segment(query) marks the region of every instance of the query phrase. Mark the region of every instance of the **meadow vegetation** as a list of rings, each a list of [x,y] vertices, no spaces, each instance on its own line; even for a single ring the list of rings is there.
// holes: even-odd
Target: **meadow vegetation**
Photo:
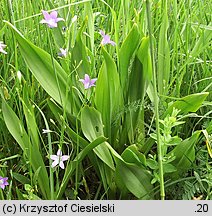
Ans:
[[[0,199],[150,199],[203,199],[208,200],[212,199],[212,74],[211,53],[212,26],[211,14],[212,2],[208,0],[119,0],[39,0],[35,1],[23,0],[0,0],[0,163]]]

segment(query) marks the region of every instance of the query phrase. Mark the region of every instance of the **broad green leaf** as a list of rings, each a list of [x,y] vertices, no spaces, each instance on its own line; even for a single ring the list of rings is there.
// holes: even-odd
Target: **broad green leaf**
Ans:
[[[26,184],[30,184],[31,183],[30,179],[18,173],[14,172],[12,174],[14,178],[22,184],[22,185]]]
[[[145,169],[140,166],[138,166],[135,164],[126,162],[107,142],[105,142],[112,154],[116,163],[116,171],[115,169],[116,178],[115,180],[120,190],[126,192],[126,189],[136,196],[137,198],[142,199],[149,199],[153,198],[150,193],[150,192],[153,188],[152,184],[151,183],[152,177],[150,173]]]
[[[137,145],[129,145],[131,146],[127,147],[121,155],[124,160],[129,163],[133,163],[138,165],[139,166],[146,166],[146,159],[145,155],[144,155],[138,151],[137,147],[135,146]]]
[[[176,167],[169,163],[165,164],[163,164],[163,173],[165,174],[172,173],[177,171]]]
[[[99,112],[93,108],[91,108],[87,106],[86,106],[82,109],[81,116],[81,125],[84,136],[90,141],[92,141],[98,137],[104,135],[103,129],[103,125],[100,112]]]
[[[111,130],[111,113],[110,96],[110,92],[108,82],[108,77],[106,68],[105,64],[103,64],[98,75],[98,78],[96,86],[95,102],[96,104],[97,110],[100,111],[104,125],[106,126],[104,129],[106,136],[110,136]]]
[[[166,93],[168,90],[169,81],[170,77],[170,53],[169,46],[167,38],[167,33],[169,25],[168,20],[167,7],[167,3],[163,3],[165,4],[163,10],[162,21],[160,29],[158,47],[158,77],[157,75],[158,83],[158,90],[160,94],[166,94]]]
[[[140,100],[143,101],[143,98],[146,92],[147,87],[152,77],[152,67],[150,55],[149,44],[149,38],[147,37],[143,37],[145,38],[142,38],[141,44],[136,54],[136,56],[133,69],[132,70],[129,82],[130,82],[129,87],[129,93],[128,98],[129,96],[129,102],[132,102]]]
[[[140,36],[140,35],[137,24],[134,24],[126,39],[124,41],[120,49],[119,56],[120,64],[119,62],[119,67],[120,73],[119,71],[121,85],[124,95],[126,94],[128,79],[128,72],[130,64],[130,62],[139,44]]]
[[[36,46],[26,39],[13,25],[8,22],[5,23],[11,28],[12,32],[13,31],[16,38],[18,42],[21,53],[27,65],[30,69],[33,74],[38,81],[48,94],[57,102],[61,105],[65,104],[66,102],[66,109],[69,113],[71,110],[71,100],[66,100],[66,92],[68,76],[57,61],[53,58],[54,66],[53,66],[52,62],[52,58],[50,54]],[[58,84],[56,78],[55,73],[57,74],[58,82]]]
[[[111,128],[112,118],[115,113],[119,111],[121,104],[123,104],[123,100],[121,92],[120,85],[119,74],[118,74],[116,65],[114,61],[107,51],[106,51],[104,47],[102,47],[103,54],[105,61],[102,67],[101,67],[97,82],[96,89],[96,96],[95,100],[97,109],[101,113],[104,126],[104,128],[105,136],[109,137],[110,142],[111,141],[112,133]]]
[[[94,19],[93,15],[92,2],[88,2],[84,3],[84,12],[86,17],[87,15],[88,19],[88,25],[89,41],[90,49],[93,53],[94,47]]]
[[[118,162],[116,169],[116,176],[119,188],[122,190],[123,187],[125,187],[133,194],[138,198],[141,199],[151,199],[151,198],[150,194],[149,194],[153,187],[151,184],[151,180],[152,176],[150,174],[147,170],[140,167],[136,165],[132,164],[128,164],[121,161]]]
[[[173,174],[175,175],[173,176],[180,175],[183,173],[188,170],[195,159],[195,147],[194,149],[195,144],[199,141],[199,138],[201,131],[196,131],[191,137],[183,141],[174,148],[169,154],[169,155],[173,155],[175,158],[175,160],[171,163],[177,168],[177,172]]]
[[[81,123],[82,131],[85,137],[91,142],[98,138],[99,137],[104,135],[103,130],[103,125],[101,117],[101,115],[98,111],[93,108],[90,108],[86,106],[86,107],[83,108],[81,114]],[[99,158],[105,163],[113,170],[115,169],[114,166],[113,160],[110,152],[106,145],[103,142],[102,144],[95,148],[94,151]]]
[[[158,168],[158,162],[157,161],[150,158],[148,159],[147,160],[147,166],[151,168],[153,170],[159,169]]]
[[[128,106],[131,107],[127,113],[126,112],[125,127],[123,131],[123,138],[127,133],[131,144],[133,141],[135,133],[138,123],[140,113],[142,108],[143,100],[144,97],[146,93],[147,87],[151,79],[152,75],[152,68],[149,47],[149,39],[148,37],[144,37],[141,42],[141,44],[138,50],[137,50],[131,73],[130,74],[129,80],[128,99]]]
[[[26,132],[22,123],[19,118],[18,118],[14,112],[7,103],[3,100],[2,103],[2,110],[4,119],[7,127],[9,131],[14,138],[20,146],[30,162],[34,171],[34,172],[39,168],[41,168],[38,182],[44,197],[46,198],[50,198],[50,192],[47,172],[42,156],[39,150],[37,145],[31,143],[29,137]]]
[[[174,107],[179,110],[180,110],[180,114],[187,114],[189,112],[195,112],[200,108],[202,104],[205,101],[206,97],[210,94],[207,92],[203,92],[205,93],[199,93],[186,96],[182,98],[181,98],[169,106],[167,110],[164,115],[164,116],[168,116],[166,115],[170,114],[170,116]]]

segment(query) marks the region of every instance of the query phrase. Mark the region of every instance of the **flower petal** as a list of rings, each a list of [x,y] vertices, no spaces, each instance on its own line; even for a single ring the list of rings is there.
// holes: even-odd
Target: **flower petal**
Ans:
[[[110,40],[109,44],[110,43],[113,47],[114,46],[117,44],[115,42]]]
[[[42,13],[44,17],[44,19],[48,21],[51,17],[50,16],[48,12],[44,10],[42,10]]]
[[[60,161],[59,166],[63,169],[64,169],[64,165],[63,161]]]
[[[62,18],[58,18],[54,21],[58,22],[61,21],[66,21]]]
[[[51,28],[56,28],[57,27],[57,23],[55,21],[53,22],[52,20],[51,22],[47,22],[48,26]]]
[[[5,187],[6,186],[10,184],[7,182],[4,183]]]
[[[0,48],[0,52],[4,54],[8,54],[7,53],[5,50],[1,49]]]
[[[58,162],[56,159],[52,164],[52,168],[56,166],[57,166]]]
[[[86,89],[90,88],[90,83],[88,82],[89,83],[84,83],[84,88]]]
[[[58,13],[57,11],[53,11],[50,13],[50,17],[53,19],[57,19]]]
[[[60,50],[61,52],[57,54],[61,57],[66,57],[67,55],[67,49],[60,48]]]
[[[5,44],[1,43],[0,42],[0,47],[3,48],[7,47],[6,46]]]
[[[105,36],[105,32],[102,30],[99,31],[99,32],[102,36],[103,38]]]
[[[62,153],[61,149],[58,149],[57,154],[57,156],[62,156]]]
[[[89,83],[90,82],[90,78],[88,74],[85,74],[85,75],[84,79],[86,83]]]
[[[59,160],[59,157],[56,155],[50,155],[50,159],[55,160]]]
[[[94,84],[97,80],[97,78],[93,78],[95,79],[91,79],[90,84],[90,85],[94,85]]]
[[[2,184],[1,183],[0,188],[4,189],[6,187],[4,186],[6,185]]]
[[[84,84],[85,84],[85,80],[83,79],[79,79],[79,81],[83,83]]]
[[[49,22],[44,19],[43,18],[40,22],[41,24],[45,24]]]
[[[69,156],[68,155],[64,155],[61,157],[61,161],[65,161],[69,159]]]

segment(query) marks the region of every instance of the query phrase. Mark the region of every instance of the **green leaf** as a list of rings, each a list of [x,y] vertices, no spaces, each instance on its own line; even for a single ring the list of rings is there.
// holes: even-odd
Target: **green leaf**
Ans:
[[[88,25],[89,41],[90,49],[93,53],[94,47],[94,25],[95,27],[93,13],[92,2],[85,2],[84,5],[84,10],[85,16],[87,16],[88,21]]]
[[[28,86],[25,85],[23,89],[23,98],[22,102],[23,106],[23,109],[26,121],[28,130],[28,132],[34,144],[35,144],[39,147],[37,148],[41,147],[39,146],[40,142],[38,132],[38,127],[36,121],[36,119],[34,111],[34,106],[31,105],[28,93]]]
[[[176,167],[169,163],[165,164],[163,164],[163,172],[164,174],[168,173],[172,173],[177,171]]]
[[[39,181],[38,182],[44,197],[46,198],[50,198],[50,192],[47,172],[42,156],[39,150],[37,145],[31,143],[28,135],[25,130],[23,125],[19,118],[18,118],[14,112],[7,103],[3,100],[2,103],[2,110],[4,119],[7,127],[9,131],[14,138],[20,146],[30,162],[34,171],[34,172],[40,167]]]
[[[159,35],[158,52],[158,77],[157,75],[158,81],[158,89],[159,93],[165,95],[168,90],[169,81],[170,77],[170,53],[169,46],[167,38],[167,31],[169,26],[168,19],[167,11],[167,7],[165,4],[165,8],[163,10],[163,14],[161,26]]]
[[[112,134],[111,128],[112,118],[115,113],[119,111],[121,104],[123,104],[123,100],[120,87],[120,83],[119,76],[115,62],[105,49],[106,48],[102,47],[103,54],[105,61],[102,67],[101,67],[96,86],[96,95],[95,99],[97,110],[101,113],[104,126],[106,126],[104,128],[105,136],[109,137],[110,142],[111,140]]]
[[[101,115],[98,111],[93,108],[88,108],[90,107],[86,106],[82,109],[81,116],[81,123],[82,131],[85,137],[91,142],[95,140],[97,138],[104,135],[103,130],[103,125],[101,117]],[[112,169],[115,170],[113,160],[110,152],[106,145],[103,142],[102,144],[95,148],[94,151],[98,157]]]
[[[147,166],[151,168],[153,170],[159,169],[158,168],[158,162],[154,160],[149,158],[148,160],[147,158]]]
[[[141,199],[151,199],[153,198],[149,191],[151,191],[153,187],[151,183],[152,175],[145,169],[132,163],[128,163],[106,142],[105,142],[112,154],[116,163],[115,178],[117,185],[120,189],[122,191],[126,192],[126,190],[130,191],[133,194],[138,198]]]
[[[196,131],[191,137],[183,141],[176,146],[169,154],[169,155],[173,155],[175,158],[175,160],[170,164],[173,164],[177,169],[176,173],[173,174],[173,176],[177,176],[182,174],[189,169],[191,165],[195,159],[195,147],[194,149],[195,144],[199,141],[199,138],[201,131]]]
[[[84,136],[90,141],[92,141],[98,137],[104,135],[103,129],[103,125],[100,112],[98,112],[95,108],[91,108],[87,106],[86,106],[82,109],[81,114],[81,125]]]
[[[174,107],[179,110],[180,110],[179,114],[187,114],[189,112],[195,112],[201,107],[203,102],[204,102],[206,98],[209,94],[208,92],[203,92],[205,93],[200,93],[189,95],[179,99],[179,100],[170,105],[164,115],[164,116],[171,115],[172,112]]]
[[[22,185],[26,184],[30,184],[31,183],[30,179],[18,173],[14,172],[12,174],[14,178],[22,184]]]
[[[120,73],[120,79],[123,93],[124,93],[125,96],[126,94],[128,79],[128,72],[130,64],[130,60],[131,60],[133,55],[138,47],[140,38],[140,35],[137,24],[134,24],[126,39],[124,41],[120,49],[119,58],[120,61],[119,65]]]
[[[138,100],[143,101],[144,96],[146,92],[147,87],[152,77],[152,68],[150,55],[149,46],[149,38],[147,37],[143,37],[145,38],[142,38],[141,44],[137,52],[131,74],[130,73],[130,78],[129,83],[130,81],[129,88],[129,93],[128,98],[129,96],[129,102],[140,101]]]
[[[138,151],[137,147],[135,146],[137,145],[129,145],[131,146],[127,147],[121,155],[124,160],[129,163],[134,163],[138,165],[139,166],[146,166],[146,159],[145,155],[144,155]]]
[[[129,80],[128,99],[128,104],[127,105],[132,108],[126,114],[125,124],[124,122],[125,127],[123,131],[123,138],[127,133],[131,144],[133,141],[138,124],[139,117],[142,107],[144,97],[146,93],[147,87],[151,79],[152,75],[152,70],[150,54],[149,47],[149,38],[147,37],[143,37],[145,38],[142,38],[141,44],[138,50],[137,50],[131,73],[130,74]]]
[[[150,174],[147,170],[137,166],[137,165],[130,164],[120,161],[118,162],[116,169],[116,180],[120,189],[122,190],[123,187],[125,187],[133,194],[138,198],[141,199],[149,199],[151,198],[150,194],[149,194],[153,187],[151,184],[151,180],[152,176]]]
[[[68,76],[57,61],[53,58],[54,66],[55,67],[53,67],[51,55],[46,52],[33,44],[25,38],[24,37],[12,24],[6,21],[5,20],[6,23],[10,28],[13,32],[18,42],[21,53],[27,65],[30,69],[33,74],[38,81],[48,94],[57,102],[61,105],[65,104],[66,101],[66,106],[65,106],[67,111],[70,112],[71,108],[72,108],[71,104],[71,100],[66,100],[66,89],[68,85],[67,80],[68,80]],[[55,73],[57,73],[58,80],[58,84],[56,78]],[[58,90],[58,86],[59,84],[59,88]]]

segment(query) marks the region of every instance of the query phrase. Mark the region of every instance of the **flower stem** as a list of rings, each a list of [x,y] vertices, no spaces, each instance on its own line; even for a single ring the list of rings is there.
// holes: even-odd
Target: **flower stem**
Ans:
[[[53,55],[52,45],[49,33],[49,31],[47,28],[47,33],[48,39],[50,46],[50,51],[52,63],[55,75],[56,80],[58,87],[59,94],[61,102],[62,103],[63,103],[60,91],[60,88],[57,75],[57,71],[56,73],[54,62]],[[54,180],[52,167],[50,165],[50,187],[51,195],[51,199],[54,199]],[[52,145],[50,135],[48,132],[48,138],[49,148],[49,152],[51,156],[52,153]],[[51,160],[48,161],[51,162]],[[49,129],[48,127],[47,129]]]
[[[154,56],[153,39],[152,31],[151,14],[150,1],[148,0],[146,0],[146,7],[148,26],[150,42],[150,48],[152,65],[153,77],[153,81],[154,93],[153,91],[154,97],[154,101],[155,115],[156,125],[157,143],[158,157],[159,169],[160,187],[160,192],[161,200],[164,200],[165,198],[164,182],[163,169],[163,160],[162,147],[160,137],[159,115],[159,111],[158,107],[159,105],[159,101],[157,89],[156,75],[155,62]]]

